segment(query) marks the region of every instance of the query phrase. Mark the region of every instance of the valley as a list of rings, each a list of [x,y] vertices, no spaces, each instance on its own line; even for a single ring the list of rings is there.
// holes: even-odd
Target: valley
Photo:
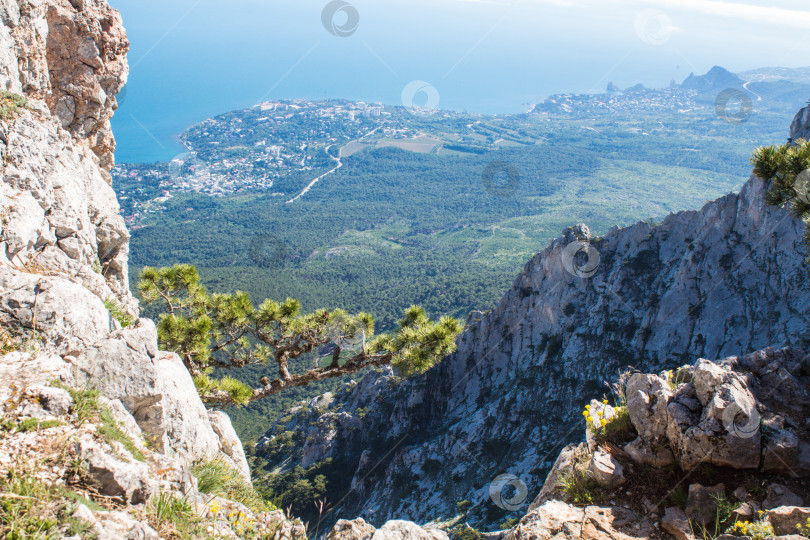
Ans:
[[[338,100],[323,101],[295,100],[269,102],[216,117],[188,130],[181,138],[190,151],[169,163],[118,165],[112,172],[123,215],[133,231],[131,253],[133,268],[194,263],[212,291],[245,290],[255,299],[298,297],[306,310],[324,306],[372,312],[380,330],[390,328],[407,305],[420,304],[434,316],[449,314],[464,320],[470,311],[491,309],[526,261],[574,222],[586,222],[596,234],[643,219],[653,223],[678,210],[699,208],[707,201],[738,189],[749,175],[751,149],[781,138],[796,106],[796,95],[783,96],[785,81],[757,82],[757,91],[769,97],[743,123],[731,123],[718,116],[712,93],[735,76],[723,71],[691,78],[692,88],[647,89],[640,87],[605,94],[552,96],[526,114],[484,116],[448,111],[414,111],[405,107]],[[243,440],[252,442],[267,429],[267,422],[302,399],[340,386],[335,380],[284,393],[244,409],[228,410]],[[241,376],[254,381],[262,374],[253,367]]]

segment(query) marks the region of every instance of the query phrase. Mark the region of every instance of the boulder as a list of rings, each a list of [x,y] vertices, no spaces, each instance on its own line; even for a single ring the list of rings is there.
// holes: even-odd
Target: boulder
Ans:
[[[67,415],[70,411],[73,401],[69,392],[63,389],[41,384],[26,388],[26,395],[33,399],[43,407],[47,411],[55,415]]]
[[[667,422],[667,404],[673,393],[666,380],[656,375],[642,374],[635,374],[628,380],[626,388],[627,407],[630,418],[640,437],[648,441],[654,442],[666,434]]]
[[[635,463],[653,466],[654,467],[665,467],[670,465],[676,461],[672,453],[668,447],[661,445],[654,447],[646,440],[641,437],[638,437],[622,448],[630,457]]]
[[[670,431],[676,438],[675,445],[679,451],[679,460],[682,468],[687,472],[703,462],[739,469],[759,468],[761,445],[760,418],[756,400],[742,377],[712,362],[701,359],[696,364],[694,374],[694,387],[696,396],[703,407],[699,421],[695,425],[687,426],[681,424],[682,418],[674,417],[677,426],[670,425]]]
[[[800,440],[794,431],[787,429],[780,429],[768,435],[763,448],[763,470],[765,471],[795,477],[805,477],[810,476],[810,444]]]
[[[594,453],[588,466],[587,473],[588,477],[604,488],[613,489],[621,485],[626,482],[621,463],[609,453],[599,449]]]
[[[86,464],[89,477],[95,482],[101,494],[119,498],[126,504],[137,504],[146,503],[156,490],[156,482],[151,478],[147,464],[136,460],[130,455],[123,455],[121,459],[113,456],[112,451],[106,448],[100,443],[88,437],[83,437],[77,444],[77,453],[80,459]]]
[[[93,530],[98,535],[96,540],[158,540],[160,537],[158,533],[146,523],[136,520],[124,511],[112,511],[110,512],[96,512],[97,523]]]
[[[798,524],[806,528],[810,514],[810,508],[793,506],[779,506],[768,511],[766,518],[773,527],[775,534],[780,535],[786,535],[796,533]]]
[[[134,326],[114,332],[108,337],[85,349],[76,355],[74,363],[77,369],[75,375],[75,385],[79,387],[94,387],[103,395],[113,400],[118,399],[132,415],[150,442],[163,440],[167,428],[164,413],[163,395],[161,391],[157,365],[152,353],[156,352],[157,332],[154,323],[148,319],[139,319]]]
[[[538,507],[522,518],[518,525],[507,532],[504,540],[631,540],[635,538],[617,530],[638,521],[638,517],[632,511],[618,507],[604,507],[590,506],[583,509],[555,500],[551,500]]]
[[[369,524],[362,518],[351,520],[339,519],[327,536],[328,540],[369,540],[375,534],[376,528]]]
[[[34,332],[41,339],[55,348],[56,352],[62,354],[90,346],[106,336],[114,326],[113,320],[100,298],[82,286],[60,278],[16,271],[0,266],[0,323],[5,328],[19,329]]]
[[[44,352],[13,352],[0,356],[0,403],[5,402],[11,397],[12,392],[26,388],[45,387],[53,380],[65,380],[70,378],[70,365],[57,355]]]
[[[767,510],[773,509],[784,506],[802,506],[804,501],[803,501],[802,497],[792,492],[784,485],[773,483],[768,486],[767,491],[767,495],[762,504],[763,508]]]
[[[392,520],[387,522],[373,533],[372,540],[449,540],[447,533],[440,529],[429,527],[422,527],[410,521],[396,520]]]

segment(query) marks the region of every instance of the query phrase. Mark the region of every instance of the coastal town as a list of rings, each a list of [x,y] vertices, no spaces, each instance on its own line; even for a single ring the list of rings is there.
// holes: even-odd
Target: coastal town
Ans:
[[[595,129],[604,123],[609,129],[656,130],[665,119],[669,126],[714,118],[713,105],[696,100],[696,92],[675,85],[661,89],[647,89],[640,85],[621,91],[611,83],[603,94],[560,94],[551,96],[525,114],[485,115],[440,110],[416,113],[407,107],[343,100],[318,101],[301,99],[264,102],[248,109],[230,112],[201,122],[181,135],[180,140],[187,150],[166,163],[146,164],[119,164],[113,171],[114,187],[118,193],[123,215],[130,227],[137,229],[142,221],[177,193],[196,193],[216,197],[258,192],[292,202],[308,191],[313,184],[342,165],[342,160],[366,149],[392,147],[413,152],[440,154],[448,157],[487,153],[494,150],[536,145],[578,129]],[[632,117],[632,126],[614,124],[618,119]]]

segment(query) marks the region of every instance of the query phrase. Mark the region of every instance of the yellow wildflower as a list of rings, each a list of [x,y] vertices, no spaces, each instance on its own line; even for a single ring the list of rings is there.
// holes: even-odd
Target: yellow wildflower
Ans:
[[[220,505],[218,504],[216,500],[212,502],[210,506],[210,510],[213,514],[217,514],[218,513],[220,509]]]
[[[599,417],[603,416],[604,413],[602,411],[598,411],[597,414]]]
[[[585,408],[586,410],[590,410],[591,407],[590,404],[586,405]]]
[[[606,405],[608,404],[608,400],[606,399],[604,399],[602,403]]]
[[[607,420],[603,419],[601,421],[601,425],[604,426],[605,426],[607,422],[605,421]]]

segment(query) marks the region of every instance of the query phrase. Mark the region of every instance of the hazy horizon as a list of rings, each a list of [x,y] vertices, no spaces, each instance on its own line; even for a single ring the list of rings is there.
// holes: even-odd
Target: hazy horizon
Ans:
[[[434,3],[360,0],[348,4],[360,20],[344,37],[330,33],[321,18],[328,1],[303,0],[292,5],[272,5],[256,0],[236,0],[226,5],[210,0],[181,0],[159,4],[154,0],[112,0],[112,5],[121,11],[131,42],[129,84],[113,124],[118,143],[117,162],[147,162],[169,159],[181,151],[174,138],[186,128],[209,117],[270,99],[331,98],[399,103],[403,88],[412,80],[426,81],[436,88],[440,108],[482,113],[518,113],[551,94],[603,92],[609,81],[623,88],[639,83],[649,87],[664,87],[673,79],[680,82],[691,72],[703,74],[716,64],[735,72],[770,66],[799,67],[807,63],[810,11],[803,11],[795,0],[764,6],[759,2],[617,0],[609,6],[572,0],[536,0],[517,2],[490,0],[440,0]],[[345,9],[332,18],[339,29],[347,22]]]

